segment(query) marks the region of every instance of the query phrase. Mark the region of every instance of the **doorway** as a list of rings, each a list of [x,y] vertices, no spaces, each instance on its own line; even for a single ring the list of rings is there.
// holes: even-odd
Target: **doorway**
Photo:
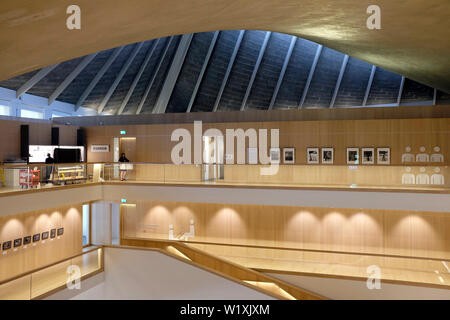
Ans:
[[[203,136],[202,152],[203,156],[202,177],[202,181],[214,181],[218,180],[223,179],[224,173],[224,140],[223,136]]]

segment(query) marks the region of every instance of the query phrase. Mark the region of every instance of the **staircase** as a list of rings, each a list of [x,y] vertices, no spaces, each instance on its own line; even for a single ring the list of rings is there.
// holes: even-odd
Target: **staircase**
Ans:
[[[191,247],[187,244],[175,241],[158,240],[128,239],[121,239],[121,245],[125,246],[155,248],[166,251],[168,253],[179,258],[185,259],[206,269],[212,270],[224,276],[233,280],[279,299],[288,300],[323,300],[327,298],[289,284],[261,273],[222,259],[195,248]]]

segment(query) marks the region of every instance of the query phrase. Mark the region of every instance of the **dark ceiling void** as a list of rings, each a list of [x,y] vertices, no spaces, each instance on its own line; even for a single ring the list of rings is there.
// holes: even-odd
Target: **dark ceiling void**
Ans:
[[[35,71],[0,82],[0,86],[21,92],[26,88],[28,93],[97,110],[102,114],[133,114],[263,110],[357,107],[385,105],[449,104],[450,98],[448,94],[310,41],[289,35],[273,32],[249,30],[207,32],[150,40],[104,51],[67,61],[54,66]]]

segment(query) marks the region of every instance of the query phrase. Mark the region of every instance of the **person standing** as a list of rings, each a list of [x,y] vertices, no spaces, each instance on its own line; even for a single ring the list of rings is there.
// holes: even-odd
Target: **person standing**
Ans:
[[[122,181],[126,180],[127,174],[127,165],[123,163],[128,162],[130,162],[126,157],[125,153],[122,153],[120,159],[119,157],[119,162],[121,162],[120,166],[119,164],[120,174],[120,180]]]
[[[46,183],[48,183],[50,179],[50,177],[53,171],[53,166],[46,166]],[[53,157],[52,158],[50,152],[49,154],[48,152],[47,157],[45,161],[45,164],[54,164],[55,162],[54,158]]]

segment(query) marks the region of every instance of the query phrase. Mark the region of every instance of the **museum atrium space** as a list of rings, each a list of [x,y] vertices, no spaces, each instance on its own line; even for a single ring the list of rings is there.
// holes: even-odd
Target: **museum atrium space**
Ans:
[[[351,0],[143,1],[37,1],[17,0],[0,3],[0,300],[344,300],[450,300],[450,3],[446,0],[404,2],[381,0],[374,2]]]

